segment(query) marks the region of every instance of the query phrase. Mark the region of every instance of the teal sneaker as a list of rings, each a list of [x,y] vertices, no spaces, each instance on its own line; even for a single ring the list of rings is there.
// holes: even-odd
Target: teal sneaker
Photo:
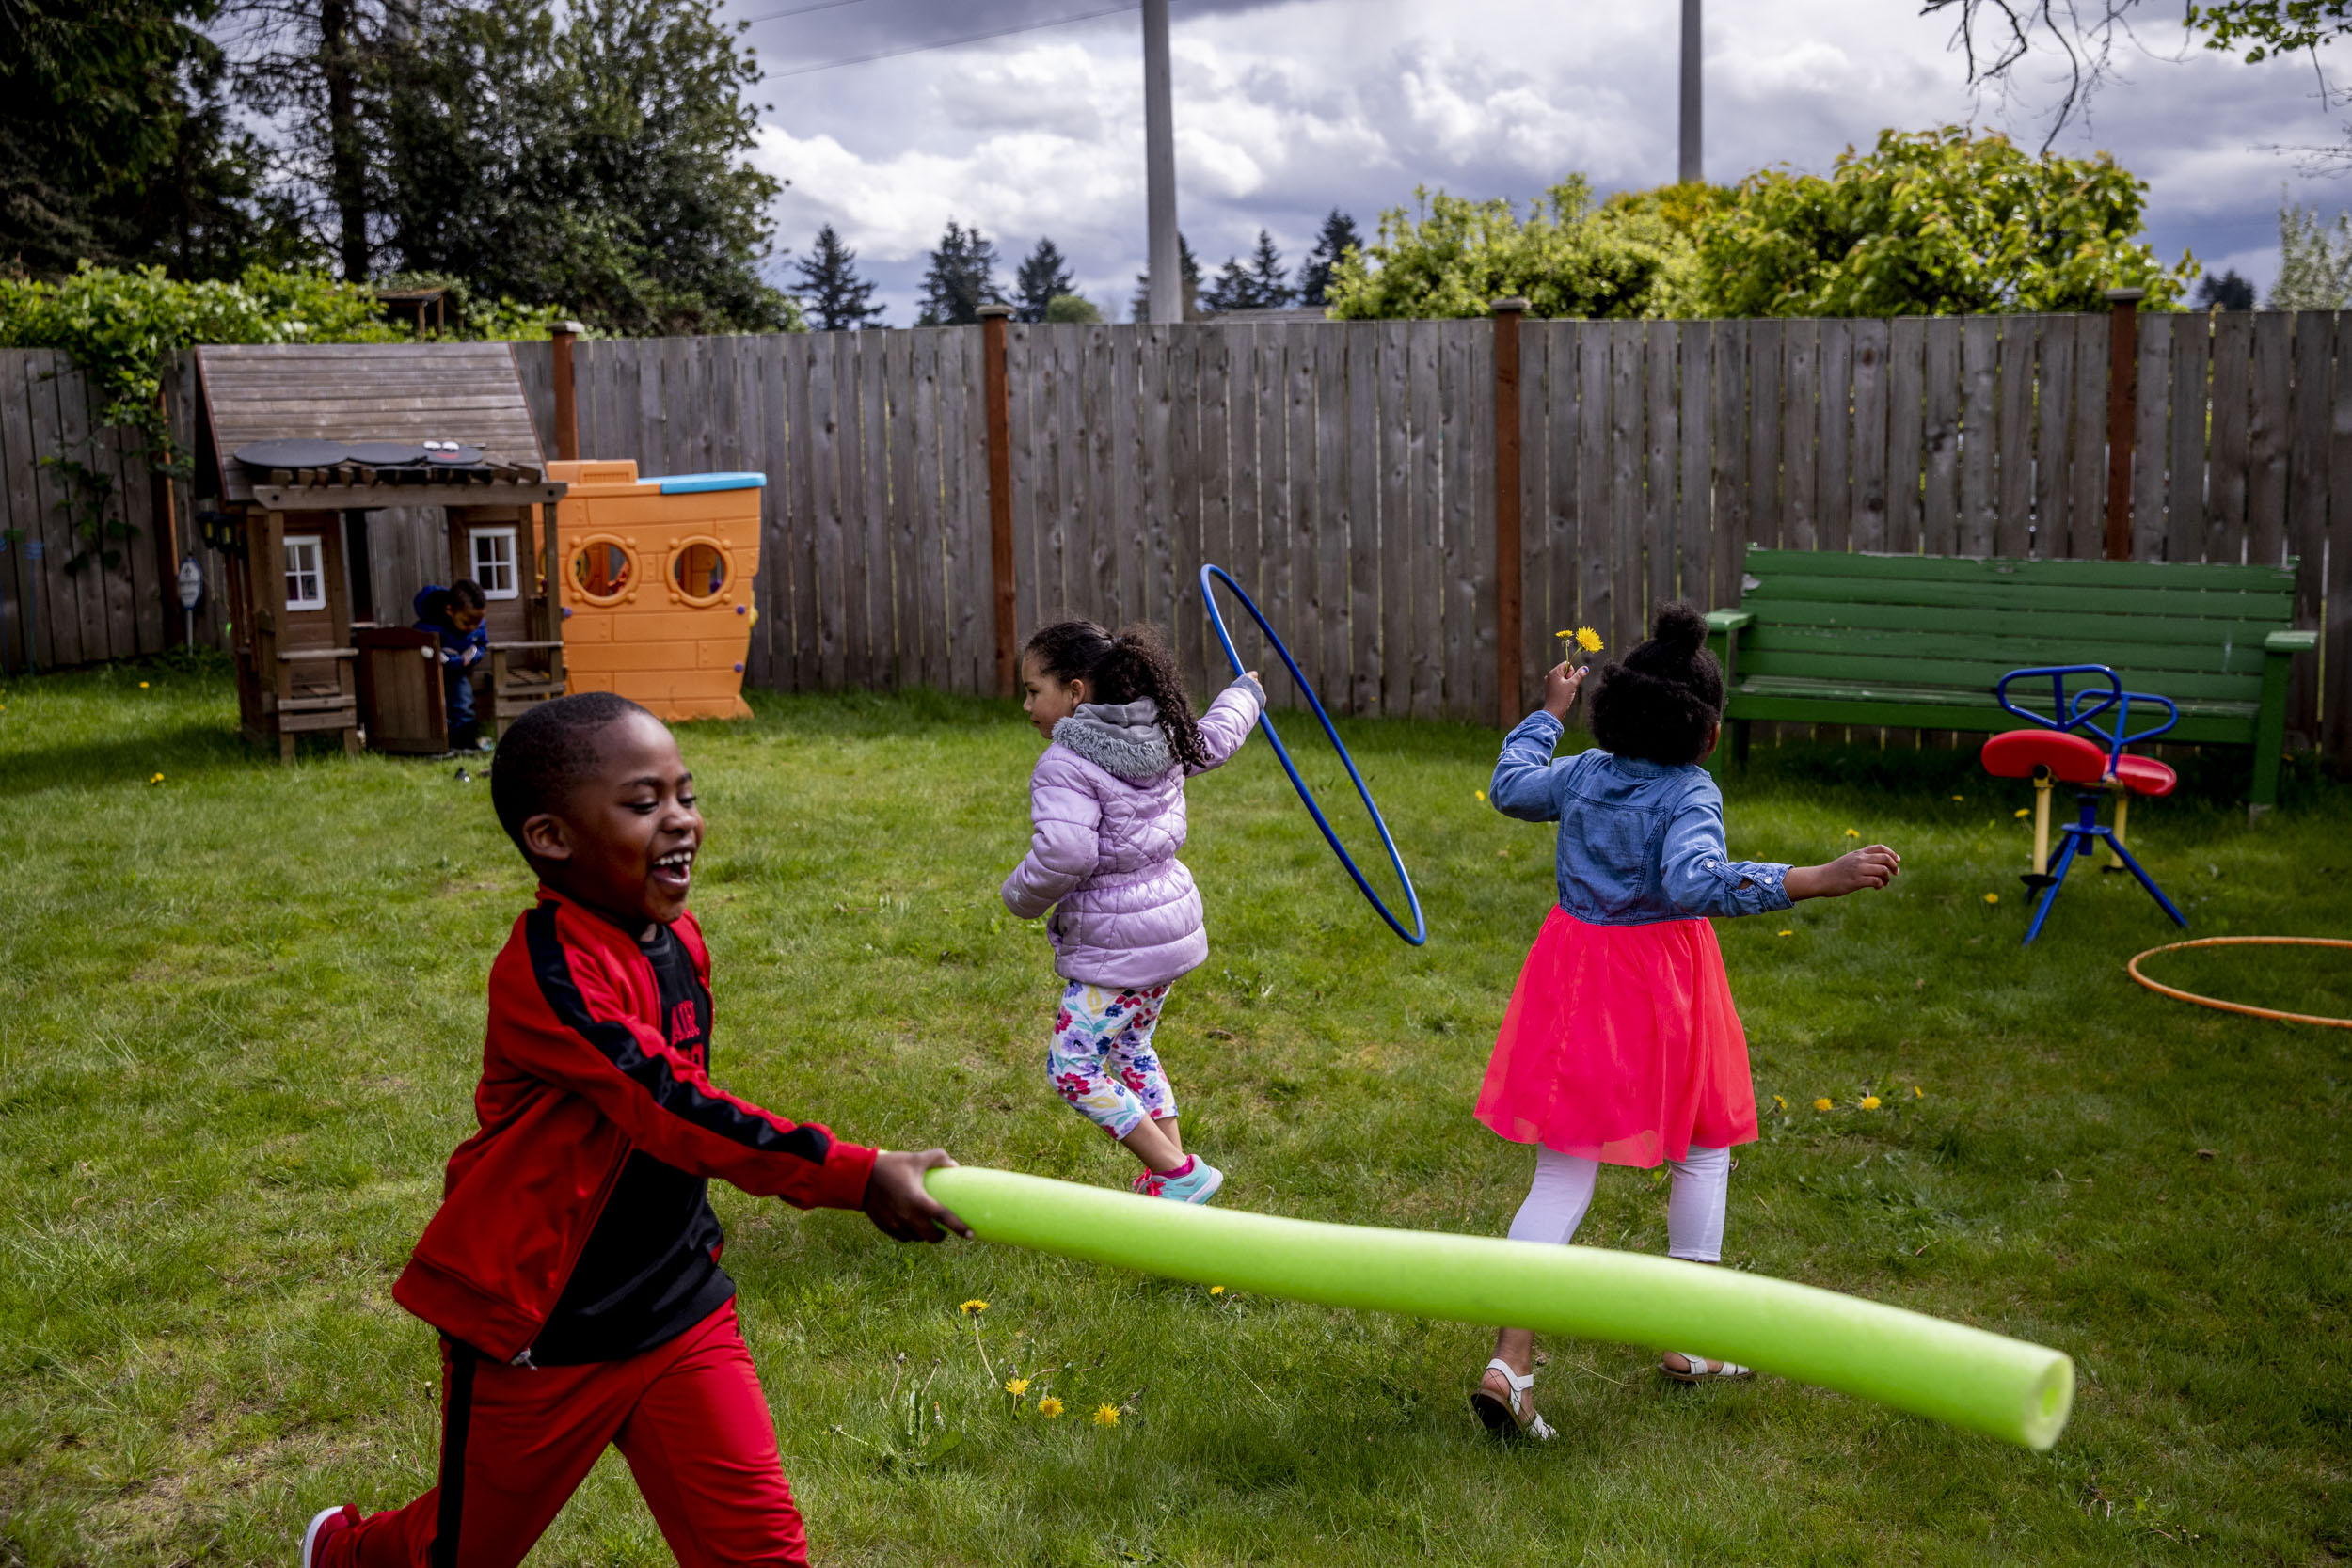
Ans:
[[[1224,1180],[1223,1172],[1192,1155],[1181,1174],[1146,1172],[1133,1183],[1134,1190],[1143,1196],[1196,1204],[1206,1203],[1220,1190]]]

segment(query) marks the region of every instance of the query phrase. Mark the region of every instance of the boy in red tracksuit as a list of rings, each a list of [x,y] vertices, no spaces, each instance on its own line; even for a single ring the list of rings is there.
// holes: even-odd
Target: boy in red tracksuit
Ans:
[[[483,1074],[474,1100],[481,1129],[452,1155],[442,1201],[393,1291],[396,1301],[442,1332],[445,1390],[439,1484],[405,1508],[364,1517],[352,1507],[313,1517],[302,1542],[301,1568],[505,1568],[521,1560],[610,1443],[619,1447],[670,1547],[684,1565],[805,1564],[803,1527],[783,1473],[769,1406],[738,1328],[734,1284],[719,1262],[723,1238],[705,1195],[712,1177],[804,1207],[859,1208],[896,1239],[935,1242],[963,1224],[923,1191],[922,1172],[954,1163],[941,1150],[890,1154],[839,1141],[823,1125],[789,1121],[716,1088],[707,1074],[712,1017],[707,949],[685,903],[703,831],[690,777],[668,728],[625,698],[596,692],[544,703],[510,728],[496,757],[492,795],[499,817],[543,883],[492,967]]]

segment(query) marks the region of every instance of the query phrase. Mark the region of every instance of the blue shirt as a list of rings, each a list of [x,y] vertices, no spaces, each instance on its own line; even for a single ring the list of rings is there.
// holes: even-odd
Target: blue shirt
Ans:
[[[1624,758],[1596,748],[1554,762],[1552,753],[1564,729],[1561,721],[1538,709],[1507,735],[1491,782],[1490,801],[1501,813],[1527,821],[1559,821],[1557,865],[1558,901],[1565,912],[1587,924],[1631,925],[1703,916],[1756,914],[1788,908],[1784,864],[1728,859],[1720,790],[1704,768]]]

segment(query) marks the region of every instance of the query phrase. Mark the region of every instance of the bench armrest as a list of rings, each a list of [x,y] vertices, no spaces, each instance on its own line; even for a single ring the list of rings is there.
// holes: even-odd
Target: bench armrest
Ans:
[[[1719,610],[1707,612],[1706,621],[1710,634],[1722,634],[1739,631],[1753,624],[1754,613],[1742,610]]]
[[[310,649],[282,651],[277,655],[280,662],[291,663],[356,658],[358,653],[357,648],[343,647],[340,648]]]
[[[520,651],[541,651],[563,648],[564,644],[560,641],[501,641],[489,644],[490,649],[495,652]]]
[[[2270,632],[2265,638],[2264,647],[2266,654],[2288,655],[2312,651],[2317,646],[2318,633],[2314,630],[2289,629]]]

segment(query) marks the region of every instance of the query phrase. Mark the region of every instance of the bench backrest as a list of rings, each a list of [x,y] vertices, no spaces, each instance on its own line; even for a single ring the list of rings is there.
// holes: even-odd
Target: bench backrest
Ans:
[[[2265,635],[2292,626],[2295,562],[2275,566],[2059,560],[1979,559],[1749,548],[1741,605],[1756,619],[1740,637],[1736,675],[1867,679],[1875,683],[1988,690],[2008,671],[2031,666],[2096,663],[2115,668],[2127,688],[2185,700],[2257,703],[2261,696]]]

